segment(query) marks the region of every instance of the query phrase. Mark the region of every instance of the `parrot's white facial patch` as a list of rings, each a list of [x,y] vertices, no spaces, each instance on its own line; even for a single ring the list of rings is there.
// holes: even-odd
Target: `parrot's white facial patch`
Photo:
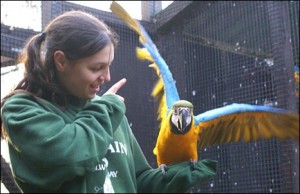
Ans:
[[[188,107],[174,107],[173,110],[174,113],[173,114],[179,115],[183,110],[187,110],[185,111],[190,115],[192,115],[193,111],[193,109]]]
[[[189,126],[192,120],[193,109],[189,107],[174,107],[173,109],[173,113],[171,119],[172,123],[176,126],[179,132],[184,133],[186,129],[187,126]]]

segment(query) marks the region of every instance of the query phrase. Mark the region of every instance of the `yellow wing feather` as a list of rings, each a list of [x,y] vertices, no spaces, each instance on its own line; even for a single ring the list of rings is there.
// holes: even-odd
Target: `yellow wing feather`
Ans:
[[[157,105],[158,120],[161,121],[166,118],[168,109],[166,103],[166,98],[164,88],[164,84],[158,67],[156,63],[154,63],[153,64],[154,61],[151,56],[149,52],[145,48],[141,48],[137,47],[136,50],[136,55],[138,59],[143,60],[147,60],[151,62],[153,63],[151,64],[150,63],[149,67],[153,68],[157,76],[157,79],[152,91],[151,95],[154,99]]]
[[[164,90],[164,86],[163,81],[160,74],[157,74],[157,75],[158,77],[155,85],[153,89],[151,94],[153,97],[155,101],[158,106],[157,107],[158,118],[156,118],[160,121],[164,120],[166,118],[168,109],[166,103],[166,98]],[[150,66],[151,67],[155,68],[153,69],[158,69],[156,64],[155,63]],[[158,71],[156,71],[156,73],[160,72]]]
[[[268,112],[248,112],[246,113],[240,113],[223,116],[223,117],[209,121],[200,123],[199,126],[200,134],[199,136],[198,147],[201,148],[208,146],[225,143],[239,142],[241,141],[245,142],[256,141],[260,139],[269,139],[273,137],[277,138],[281,140],[290,139],[294,139],[299,140],[299,113],[288,113],[284,114]]]
[[[112,13],[114,13],[116,15],[131,28],[140,36],[140,41],[147,42],[146,38],[144,36],[141,31],[138,21],[133,19],[119,4],[114,1],[112,1],[110,9],[111,9]]]

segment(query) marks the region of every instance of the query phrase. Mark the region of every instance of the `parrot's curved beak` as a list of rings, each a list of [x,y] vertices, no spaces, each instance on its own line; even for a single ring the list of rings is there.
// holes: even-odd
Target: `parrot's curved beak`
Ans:
[[[176,122],[174,122],[174,124],[177,128],[179,133],[185,133],[191,122],[191,113],[189,109],[187,108],[180,108],[179,113],[177,117]]]
[[[179,113],[178,122],[178,130],[182,132],[185,128],[186,128],[187,124],[186,120],[188,116],[188,113],[186,109],[181,109]]]

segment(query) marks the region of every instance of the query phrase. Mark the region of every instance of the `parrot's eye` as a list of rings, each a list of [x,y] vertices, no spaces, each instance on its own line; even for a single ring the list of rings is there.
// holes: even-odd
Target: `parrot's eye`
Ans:
[[[180,108],[179,112],[183,109],[185,109],[188,113],[190,116],[192,113],[192,108],[186,108],[188,107],[184,108]]]
[[[174,112],[173,114],[178,115],[179,115],[180,109],[181,108],[175,107],[173,108]]]

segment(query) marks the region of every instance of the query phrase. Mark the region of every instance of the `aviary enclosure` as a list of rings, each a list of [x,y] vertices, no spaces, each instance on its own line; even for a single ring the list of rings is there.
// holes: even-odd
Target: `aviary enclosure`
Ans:
[[[150,12],[158,4],[153,1],[148,1],[144,6],[144,14],[151,14],[140,21],[149,33],[172,71],[181,97],[190,101],[195,105],[195,112],[202,112],[236,102],[279,107],[299,112],[299,76],[297,83],[295,70],[299,65],[299,1],[175,1],[165,9],[154,14]],[[209,147],[199,150],[200,159],[208,158],[219,160],[217,175],[210,182],[190,189],[190,193],[216,193],[223,192],[254,193],[276,193],[299,192],[299,143],[291,141],[280,142],[276,139],[248,143],[228,144]],[[121,78],[126,77],[128,82],[119,92],[126,98],[127,116],[133,130],[150,164],[156,168],[155,158],[152,152],[158,132],[158,123],[156,119],[156,108],[155,103],[151,96],[151,91],[155,81],[155,74],[151,68],[147,67],[148,63],[140,61],[135,57],[135,47],[139,45],[138,36],[112,13],[63,1],[47,1],[41,3],[42,28],[53,18],[63,12],[70,10],[84,10],[93,14],[103,20],[115,30],[120,36],[120,44],[116,51],[114,64],[111,68],[112,79],[110,83],[106,84],[100,94],[107,88]],[[12,28],[1,23],[1,70],[5,67],[15,65],[15,58],[28,37],[39,32],[18,28]],[[10,184],[7,175],[1,174],[1,181]],[[3,86],[2,79],[6,74],[1,71],[1,88]],[[1,160],[1,169],[5,168]]]

